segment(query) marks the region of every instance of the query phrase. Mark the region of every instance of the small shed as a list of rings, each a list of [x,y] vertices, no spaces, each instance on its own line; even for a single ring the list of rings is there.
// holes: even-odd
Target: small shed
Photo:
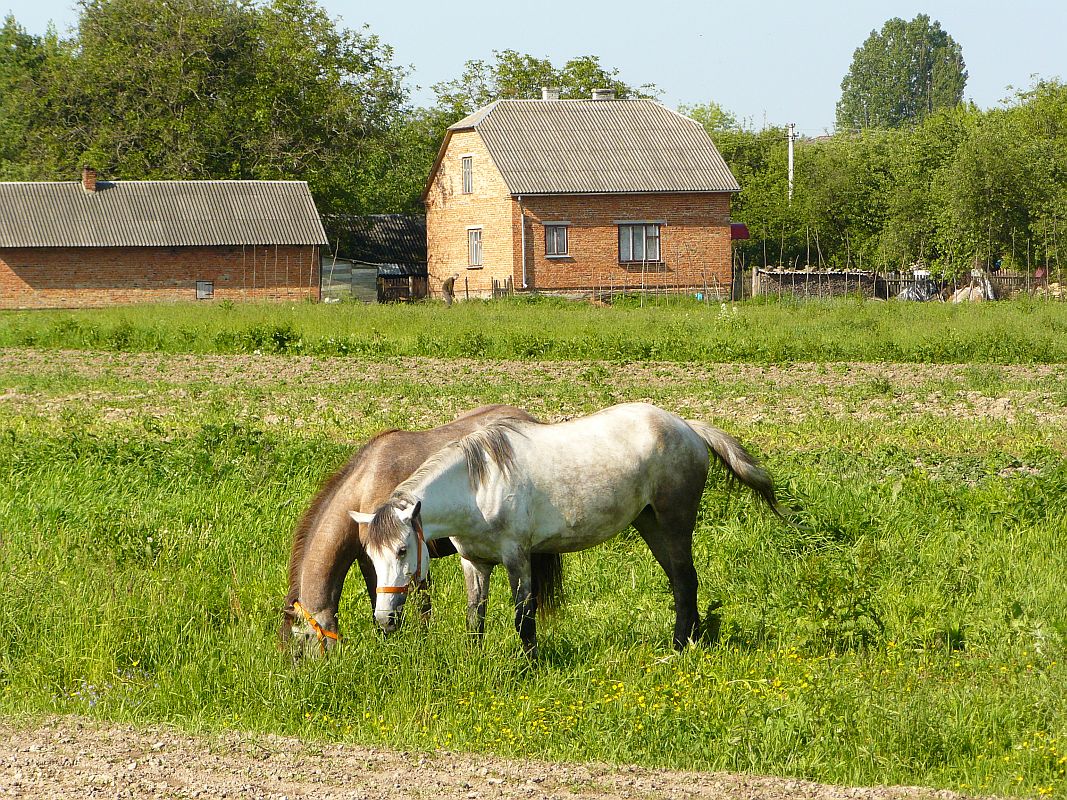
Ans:
[[[322,268],[324,297],[339,297],[347,295],[366,302],[385,302],[418,299],[426,296],[427,271],[426,262],[426,223],[423,215],[388,214],[355,216],[334,215],[326,218],[325,223],[330,241],[334,246],[336,256],[324,256]]]

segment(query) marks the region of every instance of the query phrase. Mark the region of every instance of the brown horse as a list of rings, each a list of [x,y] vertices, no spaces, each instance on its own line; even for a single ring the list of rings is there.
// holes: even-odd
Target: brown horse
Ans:
[[[449,423],[426,431],[387,430],[373,437],[338,471],[325,481],[294,531],[288,574],[288,588],[280,634],[283,644],[294,644],[294,652],[314,652],[316,640],[322,654],[338,639],[337,612],[345,579],[353,563],[359,563],[373,610],[377,580],[373,566],[360,540],[366,526],[358,525],[349,517],[349,511],[373,511],[390,497],[397,485],[407,479],[428,457],[445,446],[486,425],[503,420],[538,421],[520,408],[503,405],[487,405],[465,413]],[[559,557],[534,565],[542,586],[559,584]],[[430,557],[453,555],[457,550],[447,538],[435,542]]]

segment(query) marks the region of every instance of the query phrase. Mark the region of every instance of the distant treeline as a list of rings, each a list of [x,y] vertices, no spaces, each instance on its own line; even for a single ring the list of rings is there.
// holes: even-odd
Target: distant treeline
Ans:
[[[914,126],[885,130],[871,129],[797,141],[795,148],[795,190],[792,205],[787,202],[787,141],[783,128],[752,131],[720,126],[711,133],[743,189],[733,205],[733,218],[748,224],[753,238],[739,246],[747,263],[900,269],[921,260],[936,271],[957,275],[977,266],[999,265],[1025,270],[1043,266],[1059,269],[1059,259],[1067,255],[1067,86],[1059,82],[1040,82],[1001,108],[982,110],[968,104],[936,112]]]
[[[92,164],[104,179],[307,179],[323,214],[418,212],[424,184],[446,127],[485,102],[501,97],[536,97],[544,84],[561,87],[563,97],[588,97],[592,87],[611,87],[621,96],[657,96],[657,86],[629,86],[594,56],[578,56],[558,68],[546,60],[508,50],[494,53],[493,61],[469,61],[458,78],[435,85],[436,103],[428,108],[412,104],[406,69],[394,63],[391,48],[367,30],[341,29],[314,0],[278,0],[256,5],[226,0],[83,0],[76,28],[68,35],[30,36],[11,15],[0,25],[0,180],[74,180],[82,164]],[[911,127],[850,133],[797,141],[794,201],[787,203],[785,128],[747,129],[714,103],[684,109],[706,125],[742,186],[732,217],[749,225],[753,238],[737,247],[745,262],[892,268],[922,260],[935,269],[959,274],[977,261],[1024,267],[1058,262],[1067,213],[1067,85],[1046,80],[1019,94],[1004,107],[986,111],[965,105],[938,111]]]

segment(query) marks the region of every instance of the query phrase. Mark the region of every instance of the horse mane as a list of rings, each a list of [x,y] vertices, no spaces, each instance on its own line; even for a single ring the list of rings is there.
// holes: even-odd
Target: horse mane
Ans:
[[[487,475],[487,458],[493,460],[503,471],[511,471],[514,460],[514,449],[505,434],[510,431],[519,432],[518,424],[523,420],[500,420],[472,432],[461,439],[447,445],[432,455],[394,491],[394,498],[400,500],[410,500],[412,496],[409,489],[439,469],[442,462],[447,460],[457,448],[463,454],[472,488],[476,489],[481,486]],[[534,424],[542,424],[534,420]]]
[[[519,432],[518,425],[522,420],[500,420],[468,434],[463,438],[444,447],[432,455],[408,478],[395,489],[391,498],[377,510],[363,537],[364,546],[381,546],[401,537],[406,530],[393,510],[407,507],[416,502],[416,498],[410,490],[426,477],[438,471],[444,461],[450,459],[457,450],[462,453],[472,489],[477,490],[488,477],[488,461],[492,460],[502,471],[510,472],[514,464],[514,450],[507,436],[507,432]]]
[[[398,429],[387,429],[376,434],[369,440],[339,469],[324,480],[315,496],[294,529],[288,572],[289,592],[286,601],[287,612],[297,597],[300,570],[302,566],[311,532],[316,526],[321,514],[327,507],[342,484],[361,464],[370,445],[385,436],[394,433]]]
[[[363,538],[364,547],[380,547],[392,541],[402,539],[406,532],[406,528],[394,510],[408,507],[416,502],[414,497],[398,489],[391,498],[376,510],[370,523],[366,527],[366,531]]]
[[[513,421],[503,420],[473,432],[457,442],[457,446],[461,449],[466,461],[468,475],[473,489],[477,489],[485,482],[488,472],[488,460],[493,461],[504,472],[511,472],[514,465],[514,449],[506,434],[510,432],[517,432],[517,426]]]

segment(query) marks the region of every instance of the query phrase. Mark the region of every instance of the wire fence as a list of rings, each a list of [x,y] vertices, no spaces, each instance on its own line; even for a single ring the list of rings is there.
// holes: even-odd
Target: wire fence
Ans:
[[[810,299],[856,296],[879,300],[902,299],[942,300],[947,301],[1010,299],[1024,297],[1067,299],[1067,286],[1059,274],[1038,269],[1031,273],[1004,271],[993,272],[975,271],[968,275],[949,278],[936,278],[920,270],[912,272],[876,272],[835,270],[755,268],[743,271],[744,296]]]

